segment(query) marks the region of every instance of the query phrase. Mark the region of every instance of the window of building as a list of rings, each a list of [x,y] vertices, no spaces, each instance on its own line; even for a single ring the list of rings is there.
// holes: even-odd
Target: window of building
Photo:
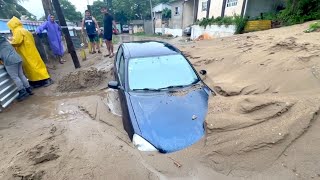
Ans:
[[[227,7],[237,6],[238,0],[227,0]]]
[[[205,2],[202,2],[202,11],[207,11],[207,3],[208,5],[207,1],[203,1]]]
[[[179,7],[175,7],[175,15],[179,15],[180,13],[180,8]]]

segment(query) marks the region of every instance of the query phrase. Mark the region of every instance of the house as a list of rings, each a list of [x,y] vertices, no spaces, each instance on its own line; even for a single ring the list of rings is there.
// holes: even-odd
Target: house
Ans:
[[[162,19],[162,14],[163,10],[167,9],[171,9],[171,6],[167,4],[162,3],[160,4],[159,4],[153,8],[152,13],[153,11],[153,16],[155,20]]]
[[[200,0],[175,0],[169,4],[171,7],[171,20],[169,26],[172,29],[181,29],[181,30],[194,23],[196,19],[197,14],[198,2]]]
[[[152,12],[153,12],[154,21],[154,25],[156,29],[160,29],[167,26],[168,24],[168,19],[163,19],[163,11],[166,9],[172,9],[170,8],[172,7],[167,4],[162,3],[160,4],[159,4],[153,8]],[[157,30],[156,31],[157,33]]]
[[[199,0],[198,4],[198,8],[197,19],[201,20],[202,18],[220,17],[238,15],[245,17],[257,17],[261,15],[261,13],[271,12],[276,10],[277,6],[283,5],[285,1],[286,0]]]

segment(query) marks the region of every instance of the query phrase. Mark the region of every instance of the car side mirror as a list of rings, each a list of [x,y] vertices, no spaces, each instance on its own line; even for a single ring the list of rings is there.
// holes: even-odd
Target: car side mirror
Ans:
[[[108,87],[112,89],[120,89],[119,84],[117,81],[111,81],[108,83]]]
[[[205,70],[200,70],[199,74],[200,73],[202,75],[206,75],[207,73],[207,71]]]

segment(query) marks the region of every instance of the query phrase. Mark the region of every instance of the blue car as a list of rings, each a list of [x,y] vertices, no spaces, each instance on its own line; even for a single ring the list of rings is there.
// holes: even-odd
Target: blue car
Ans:
[[[205,128],[204,124],[208,109],[208,97],[214,93],[201,79],[191,64],[183,54],[176,48],[168,43],[153,41],[140,41],[121,44],[116,55],[114,68],[115,80],[108,83],[108,87],[114,89],[118,90],[121,105],[123,125],[135,147],[141,151],[158,151],[161,153],[168,153],[180,150],[192,145],[201,139],[205,134]],[[199,73],[205,75],[207,71],[203,70]]]

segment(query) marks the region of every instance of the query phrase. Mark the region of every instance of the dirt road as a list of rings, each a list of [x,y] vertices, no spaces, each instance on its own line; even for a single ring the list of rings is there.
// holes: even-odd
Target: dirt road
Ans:
[[[106,89],[107,82],[112,79],[112,60],[98,55],[90,55],[87,61],[82,62],[82,68],[74,71],[70,60],[64,65],[57,64],[57,69],[50,72],[56,83],[50,87],[36,90],[34,96],[23,102],[14,104],[0,114],[0,179],[121,179],[249,179],[320,179],[320,159],[319,155],[320,129],[320,68],[319,33],[303,34],[308,24],[206,41],[186,43],[177,39],[167,40],[178,46],[188,57],[197,69],[206,69],[208,74],[203,80],[219,94],[210,103],[207,121],[209,132],[203,140],[185,150],[171,154],[143,153],[136,150],[133,146],[122,127],[119,104],[116,92]]]

